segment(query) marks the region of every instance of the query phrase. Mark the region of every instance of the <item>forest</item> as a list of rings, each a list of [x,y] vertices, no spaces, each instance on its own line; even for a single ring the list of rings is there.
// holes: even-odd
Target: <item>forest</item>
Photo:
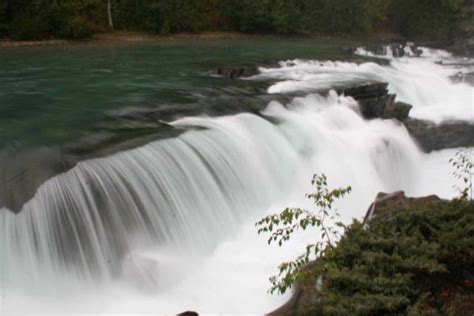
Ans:
[[[468,14],[469,0],[279,0],[0,0],[0,37],[6,37],[18,40],[27,40],[51,38],[85,38],[94,34],[113,30],[142,31],[165,35],[175,33],[195,33],[207,31],[235,32],[292,35],[364,35],[379,31],[398,33],[411,38],[421,38],[429,40],[446,40],[452,37],[457,20]]]

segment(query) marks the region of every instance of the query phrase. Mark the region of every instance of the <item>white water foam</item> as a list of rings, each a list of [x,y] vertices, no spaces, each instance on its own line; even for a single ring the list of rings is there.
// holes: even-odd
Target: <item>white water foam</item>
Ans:
[[[449,151],[427,155],[421,153],[402,126],[393,121],[363,120],[357,112],[357,103],[332,91],[329,96],[310,95],[296,99],[286,107],[273,101],[262,114],[275,124],[258,116],[247,114],[216,118],[186,118],[172,123],[177,126],[195,126],[207,129],[191,131],[175,139],[161,141],[107,158],[85,161],[70,171],[45,183],[19,215],[0,209],[3,299],[2,311],[6,315],[42,314],[171,315],[191,308],[209,315],[262,314],[275,308],[287,298],[265,294],[269,285],[267,278],[275,272],[278,263],[298,255],[312,236],[302,234],[282,249],[267,246],[264,236],[257,236],[253,223],[265,214],[278,211],[287,206],[311,207],[303,195],[311,189],[309,182],[313,173],[326,173],[332,186],[353,186],[353,193],[338,205],[346,223],[363,216],[369,204],[379,191],[406,190],[409,195],[436,194],[446,197],[452,196],[448,159],[453,153]]]
[[[451,77],[461,72],[472,72],[474,61],[461,58],[455,58],[450,54],[441,50],[422,48],[423,53],[420,58],[408,56],[400,58],[394,58],[391,52],[387,50],[387,55],[380,57],[390,61],[390,65],[385,65],[374,62],[366,62],[362,63],[302,60],[293,60],[281,62],[279,68],[261,68],[262,73],[258,78],[268,78],[280,80],[268,89],[268,93],[286,93],[298,91],[313,91],[319,89],[328,89],[334,86],[367,81],[381,81],[389,83],[389,92],[397,94],[397,100],[409,103],[414,106],[411,112],[412,117],[431,120],[439,123],[444,120],[457,120],[474,121],[474,87],[464,82],[454,84]],[[360,48],[357,53],[365,56],[378,57]],[[461,65],[471,65],[466,68]]]

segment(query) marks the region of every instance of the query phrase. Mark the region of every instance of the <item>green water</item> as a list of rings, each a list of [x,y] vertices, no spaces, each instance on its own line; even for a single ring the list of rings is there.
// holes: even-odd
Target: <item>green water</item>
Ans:
[[[158,106],[169,103],[178,104],[191,102],[205,91],[221,91],[226,86],[238,84],[238,82],[208,76],[207,71],[221,65],[257,64],[297,58],[340,59],[347,57],[340,49],[340,43],[303,40],[275,40],[254,41],[226,41],[193,43],[87,44],[26,48],[0,48],[0,149],[11,148],[21,148],[64,143],[70,141],[91,130],[97,122],[104,118],[104,112],[129,106]]]

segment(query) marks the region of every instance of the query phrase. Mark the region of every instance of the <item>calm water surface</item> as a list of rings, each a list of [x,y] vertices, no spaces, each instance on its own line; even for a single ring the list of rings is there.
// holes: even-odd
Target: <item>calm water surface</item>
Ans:
[[[225,93],[226,87],[247,84],[243,81],[225,80],[208,76],[207,71],[221,65],[259,64],[294,58],[343,59],[349,57],[339,49],[339,43],[304,40],[263,40],[259,41],[227,41],[192,43],[84,44],[48,47],[6,48],[0,50],[0,149],[11,148],[21,148],[64,143],[72,140],[89,131],[103,118],[106,111],[133,106],[157,107],[164,104],[181,104],[193,102],[205,93]]]

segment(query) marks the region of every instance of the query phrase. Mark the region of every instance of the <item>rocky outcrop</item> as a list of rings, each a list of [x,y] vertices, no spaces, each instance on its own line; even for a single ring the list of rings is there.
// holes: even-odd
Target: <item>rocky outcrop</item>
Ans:
[[[250,77],[257,75],[260,73],[258,67],[254,66],[243,66],[241,67],[220,67],[216,69],[211,71],[211,75],[221,76],[222,77],[232,79]]]
[[[88,159],[107,156],[121,151],[135,148],[159,139],[175,137],[183,132],[183,130],[153,119],[124,117],[106,120],[99,125],[96,130],[85,135],[75,142],[58,146],[52,146],[20,151],[12,150],[5,150],[0,152],[0,208],[5,207],[15,213],[20,212],[26,202],[33,198],[39,186],[56,175],[66,172],[74,167],[81,161]]]
[[[396,119],[400,121],[406,120],[412,107],[411,105],[401,102],[395,102],[396,95],[388,93],[388,83],[378,82],[370,82],[368,83],[360,84],[348,88],[340,89],[339,92],[351,97],[358,101],[362,115],[368,119],[380,118],[387,119]]]
[[[412,57],[420,57],[423,53],[421,49],[420,49],[413,43],[391,43],[387,44],[371,44],[364,47],[365,50],[377,56],[388,56],[390,50],[394,57],[398,58],[406,56],[407,52]]]
[[[386,107],[382,116],[383,119],[396,119],[400,121],[405,121],[408,119],[411,109],[413,108],[412,105],[402,102],[393,102],[389,104]]]
[[[459,121],[444,122],[437,124],[429,121],[414,119],[410,119],[404,122],[404,123],[409,133],[418,143],[420,145],[421,149],[427,152],[449,148],[468,147],[474,147],[474,124],[469,122]]]
[[[390,218],[394,213],[399,211],[405,208],[418,205],[429,204],[441,203],[446,202],[435,195],[416,198],[412,198],[406,197],[403,191],[391,193],[378,193],[373,203],[369,206],[368,210],[364,219],[364,223],[366,223],[375,217]]]
[[[380,82],[370,82],[346,88],[339,89],[338,92],[351,97],[358,101],[361,113],[366,119],[395,119],[403,123],[412,137],[415,139],[423,151],[428,152],[450,148],[467,147],[474,147],[474,124],[469,122],[461,121],[447,121],[439,124],[429,121],[409,118],[409,114],[412,107],[410,104],[396,101],[396,95],[388,94],[388,84]]]

